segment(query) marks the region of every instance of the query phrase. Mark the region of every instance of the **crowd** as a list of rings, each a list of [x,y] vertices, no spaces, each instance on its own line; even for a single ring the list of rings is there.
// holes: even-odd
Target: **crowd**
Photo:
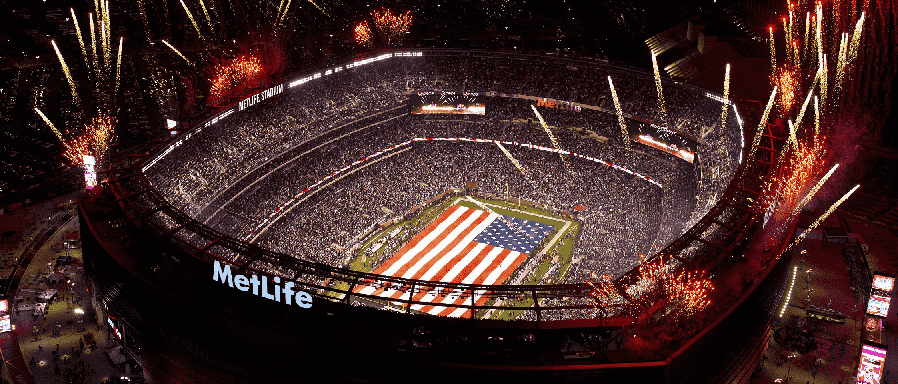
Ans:
[[[295,198],[254,241],[272,250],[331,265],[346,266],[353,242],[373,225],[415,209],[437,194],[478,181],[481,190],[504,194],[507,184],[513,196],[565,210],[582,203],[586,208],[579,218],[583,225],[574,256],[575,262],[563,277],[565,282],[597,281],[601,274],[618,276],[634,267],[640,254],[654,254],[709,212],[738,168],[741,130],[732,110],[725,126],[720,121],[721,103],[692,86],[665,81],[668,126],[699,141],[695,164],[634,144],[635,151],[625,150],[607,82],[611,76],[627,116],[660,122],[652,75],[617,66],[578,63],[549,57],[544,59],[447,53],[410,59],[396,58],[309,82],[272,100],[223,119],[177,147],[146,172],[154,187],[178,208],[219,231],[241,239],[270,219],[273,211]],[[661,183],[662,188],[613,168],[570,156],[568,169],[556,154],[514,146],[505,146],[530,174],[527,179],[494,144],[463,142],[414,142],[349,169],[332,182],[301,192],[344,166],[396,144],[418,137],[469,137],[553,146],[529,107],[533,102],[517,95],[547,97],[600,107],[574,111],[539,108],[563,149],[607,161],[632,170]],[[408,90],[431,89],[490,91],[505,95],[489,99],[486,119],[468,119],[408,116]],[[396,247],[411,236],[403,233],[386,246]]]

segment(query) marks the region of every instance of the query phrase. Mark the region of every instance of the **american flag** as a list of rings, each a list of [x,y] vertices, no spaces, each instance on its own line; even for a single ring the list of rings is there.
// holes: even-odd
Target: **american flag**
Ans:
[[[503,221],[498,214],[453,204],[444,212],[378,268],[373,272],[382,275],[414,279],[455,283],[493,285],[503,283],[553,228],[551,225],[505,216]],[[435,304],[471,304],[471,296],[461,291],[439,292],[431,291],[414,292],[414,299]],[[416,304],[410,308],[434,315],[457,317],[470,316],[470,311],[464,308]],[[383,298],[407,300],[412,293],[389,287],[364,286],[355,290],[364,294],[376,295]],[[488,300],[475,293],[474,300],[479,306]],[[509,228],[506,222],[510,222],[515,228]]]

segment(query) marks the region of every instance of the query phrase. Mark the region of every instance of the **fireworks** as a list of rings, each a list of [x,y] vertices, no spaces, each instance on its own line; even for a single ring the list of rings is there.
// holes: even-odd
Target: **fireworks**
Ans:
[[[730,77],[730,65],[729,62],[726,66],[725,73],[724,85],[723,94],[724,101],[722,109],[721,120],[721,127],[725,127],[726,123],[727,115],[729,107],[729,98],[728,100]]]
[[[790,216],[794,216],[815,196],[817,192],[828,179],[835,171],[839,166],[839,164],[835,164],[815,185],[800,203],[796,205],[791,212]]]
[[[46,115],[36,108],[34,110],[51,129],[64,146],[64,155],[71,164],[81,166],[85,155],[100,159],[104,157],[114,137],[114,129],[116,122],[113,104],[120,84],[123,37],[120,37],[115,68],[113,68],[110,30],[109,5],[108,1],[95,1],[97,19],[95,23],[93,14],[89,14],[90,38],[91,53],[89,57],[73,10],[73,19],[88,74],[93,71],[92,83],[95,87],[91,93],[93,97],[91,104],[92,110],[82,110],[81,116],[89,120],[78,133],[74,133],[67,139],[54,125]],[[55,41],[50,41],[59,60],[71,90],[73,100],[79,107],[84,108],[77,91],[77,85]]]
[[[557,140],[551,131],[543,118],[536,108],[531,103],[531,107],[538,119],[542,127],[547,134],[554,147],[559,151],[559,155],[566,168],[571,167],[566,158],[560,152],[561,148]]]
[[[161,41],[172,50],[180,57],[192,66],[194,64],[178,50],[173,46],[165,40]]]
[[[782,192],[785,199],[785,205],[789,206],[793,206],[804,191],[809,182],[818,172],[824,166],[826,153],[823,139],[818,136],[814,136],[809,139],[810,144],[806,144],[802,142],[797,142],[793,143],[789,165],[782,180]],[[785,147],[782,153],[787,153]]]
[[[333,18],[327,13],[319,6],[312,0],[308,0],[309,2],[325,15],[330,18]]]
[[[278,19],[277,26],[279,26],[283,24],[283,20],[287,13],[289,9],[292,2],[292,0],[287,0],[286,5],[280,13],[280,17]],[[282,0],[280,4],[284,4],[283,0]]]
[[[683,271],[673,275],[666,275],[662,282],[664,294],[668,301],[668,305],[673,305],[674,308],[673,313],[675,317],[688,318],[702,311],[710,305],[709,295],[713,290],[713,286],[710,281],[699,274]]]
[[[120,72],[122,52],[123,42],[123,37],[120,37],[117,56],[116,67],[115,86],[113,94],[117,94],[119,87],[121,70]]]
[[[618,99],[617,94],[610,76],[608,76],[608,80],[613,101],[621,130],[623,139],[625,146],[628,150],[630,149],[628,132],[622,110]]]
[[[812,90],[813,89],[809,90],[808,94],[802,106],[796,119],[795,124],[796,127],[800,127],[801,124],[805,113],[806,111],[812,96],[813,96]]]
[[[179,0],[179,1],[181,5],[188,17],[198,36],[199,36],[202,40],[203,36],[192,14],[183,0]]]
[[[777,90],[776,86],[772,91],[767,104],[760,121],[758,127],[757,131],[753,139],[752,145],[750,150],[749,157],[753,156],[760,141],[764,131],[770,112],[775,101]]]
[[[814,101],[815,123],[815,130],[813,134],[818,135],[820,131],[820,113],[818,101],[818,98],[815,94]]]
[[[499,141],[494,141],[500,149],[506,156],[515,166],[521,173],[525,178],[529,180],[530,178],[527,171]]]
[[[56,54],[59,60],[66,78],[69,85],[72,96],[76,103],[77,104],[81,104],[81,102],[73,79],[69,69],[64,59],[55,42],[56,41],[51,40],[51,43]]]
[[[769,27],[769,45],[771,64],[771,74],[776,70],[776,56],[775,41],[772,27]]]
[[[89,69],[90,67],[89,59],[83,39],[81,31],[73,8],[70,8],[77,37],[86,67]]]
[[[787,251],[797,244],[830,215],[833,211],[853,194],[861,185],[856,185],[848,192],[841,198],[837,201],[805,230],[804,232],[793,241],[787,249]]]
[[[667,125],[667,112],[666,107],[664,101],[662,89],[662,84],[660,74],[655,52],[652,50],[651,55],[656,86],[658,97],[658,105],[660,109],[661,118],[665,125]]]
[[[354,31],[355,33],[355,39],[357,43],[361,45],[369,48],[373,46],[373,40],[369,26],[367,21],[363,21],[356,26]]]
[[[389,44],[401,37],[408,31],[412,21],[412,17],[409,11],[400,15],[393,15],[390,10],[383,9],[380,11],[375,10],[371,12],[371,19],[378,34],[385,44]],[[368,21],[362,21],[354,29],[356,43],[371,48],[374,44],[372,32],[370,27]]]
[[[799,85],[798,83],[799,75],[796,70],[782,68],[775,77],[775,86],[781,90],[780,103],[780,114],[785,116],[790,114],[795,104],[796,94],[799,90]]]
[[[213,99],[219,98],[233,89],[248,88],[254,86],[261,78],[264,73],[261,61],[257,57],[246,55],[242,55],[232,60],[213,67],[210,94]]]

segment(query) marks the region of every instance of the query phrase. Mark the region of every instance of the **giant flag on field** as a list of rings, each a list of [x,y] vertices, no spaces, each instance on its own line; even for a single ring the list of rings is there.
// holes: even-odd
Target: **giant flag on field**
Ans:
[[[444,212],[378,268],[373,272],[382,275],[412,279],[468,284],[490,285],[503,283],[521,264],[551,230],[553,226],[522,219],[499,215],[491,212],[454,205]],[[467,292],[451,291],[406,292],[388,287],[364,286],[355,291],[388,299],[408,299],[412,293],[415,300],[431,303],[433,305],[415,304],[412,309],[435,315],[456,317],[469,316],[470,312],[465,308],[446,307],[438,304],[470,305],[472,298]],[[488,299],[475,293],[473,301],[480,306]],[[514,228],[510,228],[506,223],[510,223]]]

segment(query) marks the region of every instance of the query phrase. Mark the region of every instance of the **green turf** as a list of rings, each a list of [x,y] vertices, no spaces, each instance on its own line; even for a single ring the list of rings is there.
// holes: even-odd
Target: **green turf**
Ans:
[[[376,266],[372,262],[384,259],[384,253],[395,253],[396,249],[386,246],[382,247],[374,255],[364,256],[364,252],[375,244],[382,237],[398,228],[404,228],[398,236],[397,248],[418,234],[410,228],[425,228],[449,207],[455,204],[473,209],[482,210],[480,206],[468,200],[473,197],[453,197],[440,203],[426,207],[416,216],[379,230],[368,238],[356,251],[356,257],[350,262],[350,269],[358,271],[371,272]],[[576,234],[580,229],[580,223],[559,216],[538,208],[512,201],[506,201],[482,198],[476,198],[478,202],[485,203],[495,213],[550,225],[554,228],[544,237],[548,243],[563,228],[566,222],[571,222],[563,235],[559,237],[559,241],[569,233]],[[532,252],[530,257],[537,257],[543,248],[547,248],[545,253],[550,253],[557,248],[559,266],[557,275],[553,280],[560,281],[569,269],[574,247],[573,242],[569,241],[561,245],[543,243]],[[538,284],[554,262],[551,257],[539,264],[522,283],[527,285]],[[512,320],[525,311],[521,310],[502,309],[494,312],[492,319]],[[532,299],[516,302],[516,307],[525,308],[532,304]],[[336,288],[343,290],[348,288],[348,284],[344,282],[336,283]],[[489,310],[481,310],[475,315],[482,318]],[[492,299],[487,305],[494,305]]]

